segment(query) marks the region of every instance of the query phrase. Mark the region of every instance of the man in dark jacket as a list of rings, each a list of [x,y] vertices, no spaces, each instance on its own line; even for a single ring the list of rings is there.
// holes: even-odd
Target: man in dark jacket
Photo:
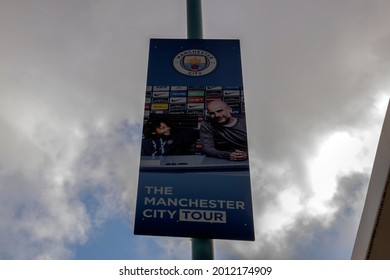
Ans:
[[[232,160],[244,160],[248,159],[248,149],[246,127],[246,123],[245,118],[234,117],[231,113],[230,107],[222,100],[215,100],[207,104],[207,111],[209,115],[209,120],[202,123],[200,130],[200,137],[201,139],[203,152],[208,156],[222,158]]]
[[[157,118],[145,125],[144,130],[145,138],[142,140],[141,155],[152,156],[179,155],[192,154],[194,153],[193,148],[195,142],[198,137],[199,133],[197,130],[189,129],[180,130],[173,128],[171,124],[166,120]]]

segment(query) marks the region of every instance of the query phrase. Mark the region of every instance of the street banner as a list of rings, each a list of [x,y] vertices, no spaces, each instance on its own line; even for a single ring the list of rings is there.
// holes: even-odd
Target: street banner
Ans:
[[[141,151],[134,234],[147,235],[240,240],[254,240],[254,235],[247,135],[240,49],[239,40],[169,39],[151,39],[150,44]]]

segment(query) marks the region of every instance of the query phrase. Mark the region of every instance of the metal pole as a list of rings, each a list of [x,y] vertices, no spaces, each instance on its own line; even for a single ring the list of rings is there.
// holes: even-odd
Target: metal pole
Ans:
[[[201,0],[187,0],[187,38],[190,39],[203,39],[202,18]]]
[[[214,259],[213,240],[211,239],[191,238],[192,250],[192,260],[212,260]]]
[[[202,17],[201,0],[187,0],[187,39],[203,39]],[[191,238],[192,250],[192,260],[210,260],[214,259],[213,240],[211,239]]]

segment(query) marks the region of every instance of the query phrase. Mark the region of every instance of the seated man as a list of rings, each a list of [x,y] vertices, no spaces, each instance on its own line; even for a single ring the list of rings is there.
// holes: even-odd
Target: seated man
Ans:
[[[148,122],[144,127],[144,133],[145,137],[142,141],[141,151],[141,155],[146,156],[182,155],[189,154],[194,154],[192,146],[194,146],[195,142],[198,137],[198,131],[193,129],[178,129],[174,127],[165,119],[156,118]]]
[[[223,100],[216,100],[208,103],[207,106],[207,111],[209,115],[209,122],[203,122],[200,129],[200,135],[203,151],[208,156],[232,160],[244,160],[248,159],[248,151],[246,127],[246,123],[245,118],[233,117],[230,112],[230,108]]]

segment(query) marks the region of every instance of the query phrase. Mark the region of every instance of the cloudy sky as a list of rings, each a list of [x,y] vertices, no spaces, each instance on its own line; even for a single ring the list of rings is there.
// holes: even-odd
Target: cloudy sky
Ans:
[[[186,38],[186,4],[184,0],[32,0],[0,0],[0,259],[191,259],[190,239],[183,238],[133,236],[133,229],[147,65],[149,38]],[[390,94],[390,2],[383,0],[326,1],[314,0],[203,0],[204,39],[240,39],[250,147],[251,178],[255,220],[256,238],[255,242],[215,241],[216,259],[350,259],[381,129]]]

